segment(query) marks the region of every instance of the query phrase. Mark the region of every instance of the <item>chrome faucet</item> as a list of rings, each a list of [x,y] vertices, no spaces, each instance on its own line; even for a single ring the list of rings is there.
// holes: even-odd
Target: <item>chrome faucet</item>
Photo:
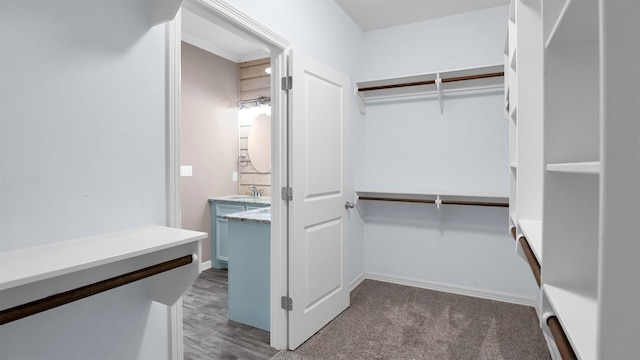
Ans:
[[[251,191],[251,196],[255,197],[259,197],[260,192],[255,185],[251,185],[249,188]]]

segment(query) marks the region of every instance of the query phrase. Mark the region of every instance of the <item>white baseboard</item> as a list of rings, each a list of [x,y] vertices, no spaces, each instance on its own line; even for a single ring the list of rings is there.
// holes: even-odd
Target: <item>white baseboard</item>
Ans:
[[[210,269],[212,267],[212,263],[210,259],[209,261],[202,262],[199,267],[200,272]]]
[[[375,273],[363,273],[363,278],[360,282],[365,279],[368,279],[409,286],[426,289],[451,293],[485,299],[498,301],[520,305],[536,307],[536,299],[504,293],[480,289],[440,283],[424,281],[416,279],[399,277]]]
[[[365,273],[364,272],[359,275],[353,280],[351,281],[350,286],[350,292],[352,291],[366,279]]]

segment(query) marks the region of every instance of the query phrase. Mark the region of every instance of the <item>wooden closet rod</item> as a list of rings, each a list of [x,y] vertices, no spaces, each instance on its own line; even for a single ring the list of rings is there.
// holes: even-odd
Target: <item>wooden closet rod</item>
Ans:
[[[430,85],[435,84],[435,80],[428,80],[426,81],[422,81],[396,84],[377,86],[360,88],[358,91],[368,91],[388,89],[406,87],[425,85]],[[471,80],[504,76],[504,72],[493,72],[495,73],[490,73],[474,75],[446,78],[441,79],[442,83],[445,83],[461,81]]]
[[[380,197],[376,197],[360,196],[359,199],[362,200],[383,201],[398,202],[423,203],[430,203],[435,204],[435,200],[423,199],[397,198]],[[507,203],[494,203],[490,202],[470,201],[446,200],[442,200],[441,204],[446,205],[465,205],[486,206],[507,207],[510,205]]]
[[[534,254],[525,237],[521,236],[519,240],[527,259],[536,281],[539,287],[541,286],[541,268]]]
[[[193,255],[187,255],[182,257],[171,260],[125,274],[111,278],[95,283],[37,300],[21,305],[0,311],[0,325],[1,325],[33,315],[63,305],[124,285],[167,271],[192,263],[193,259]]]
[[[547,319],[547,324],[552,334],[556,344],[562,360],[577,360],[577,356],[576,356],[566,335],[557,317],[556,316],[552,316]]]

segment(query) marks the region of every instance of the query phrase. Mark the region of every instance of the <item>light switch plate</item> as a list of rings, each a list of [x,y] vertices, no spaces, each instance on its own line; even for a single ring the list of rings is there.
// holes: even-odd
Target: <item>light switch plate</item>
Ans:
[[[234,171],[232,175],[232,181],[237,182],[238,180],[238,172],[236,172]]]
[[[180,176],[183,177],[191,177],[192,175],[192,166],[180,166]]]

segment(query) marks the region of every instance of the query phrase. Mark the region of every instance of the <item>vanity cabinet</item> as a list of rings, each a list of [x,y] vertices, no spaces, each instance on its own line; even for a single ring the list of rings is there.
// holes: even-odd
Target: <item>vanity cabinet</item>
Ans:
[[[244,211],[270,206],[270,198],[255,198],[248,196],[227,196],[229,197],[210,198],[209,201],[210,210],[211,230],[210,234],[211,238],[211,259],[212,267],[218,269],[228,268],[228,264],[229,258],[228,254],[229,244],[229,225],[228,220],[223,216]]]
[[[230,320],[252,326],[270,332],[270,208],[255,212],[246,212],[234,214],[227,217],[230,237],[229,250],[232,260],[229,264],[228,279],[228,315]]]

